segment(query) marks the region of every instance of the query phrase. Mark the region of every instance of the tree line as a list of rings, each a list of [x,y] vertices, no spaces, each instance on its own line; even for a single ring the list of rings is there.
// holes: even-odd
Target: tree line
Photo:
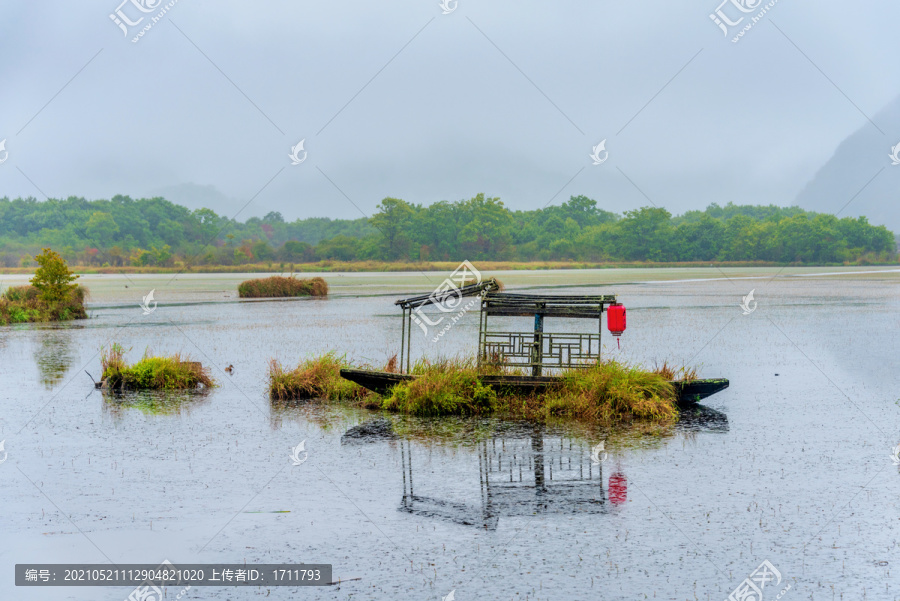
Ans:
[[[894,234],[883,226],[873,226],[864,218],[841,217],[790,207],[720,204],[674,216],[664,208],[644,207],[619,214],[601,208],[595,200],[577,195],[558,205],[532,210],[509,210],[500,199],[479,194],[468,200],[438,202],[425,206],[385,197],[370,218],[349,219],[309,218],[287,222],[278,211],[238,222],[207,208],[192,210],[161,198],[137,199],[124,196],[92,201],[75,197],[45,200],[0,198],[0,266],[33,265],[33,257],[42,247],[53,247],[73,265],[170,266],[178,262],[200,265],[236,265],[254,263],[299,263],[326,260],[355,261],[459,261],[464,259],[503,261],[642,261],[646,262],[757,261],[788,263],[896,262],[897,244]]]

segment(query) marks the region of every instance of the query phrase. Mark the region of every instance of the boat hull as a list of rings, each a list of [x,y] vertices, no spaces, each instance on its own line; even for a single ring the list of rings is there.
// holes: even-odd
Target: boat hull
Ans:
[[[549,376],[537,377],[504,375],[498,376],[483,375],[479,378],[482,384],[489,385],[501,392],[525,394],[542,391],[559,381],[558,377]],[[349,369],[341,369],[341,376],[379,394],[388,394],[391,388],[400,382],[415,379],[414,375],[378,371]],[[678,395],[679,404],[691,405],[729,387],[728,379],[696,379],[688,381],[672,381]]]

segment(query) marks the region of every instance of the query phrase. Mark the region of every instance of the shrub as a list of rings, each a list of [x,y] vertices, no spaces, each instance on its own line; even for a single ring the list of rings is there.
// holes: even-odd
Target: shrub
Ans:
[[[48,248],[44,248],[42,253],[34,257],[39,266],[31,280],[31,284],[40,291],[41,297],[44,301],[50,302],[59,301],[67,297],[77,286],[71,283],[79,277],[70,271],[64,259],[57,253]]]
[[[273,276],[268,278],[252,279],[241,283],[238,288],[240,298],[267,298],[312,296],[325,297],[328,292],[328,285],[322,277],[316,277],[309,279],[301,279],[293,277]]]

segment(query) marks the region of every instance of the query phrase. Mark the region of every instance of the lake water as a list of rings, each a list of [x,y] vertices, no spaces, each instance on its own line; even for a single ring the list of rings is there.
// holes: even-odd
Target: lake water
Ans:
[[[0,599],[125,600],[131,588],[15,588],[12,574],[15,563],[333,563],[334,578],[360,579],[322,588],[191,588],[181,599],[441,599],[453,591],[456,601],[480,599],[725,599],[766,560],[774,568],[762,598],[805,599],[900,599],[900,472],[890,456],[900,441],[900,270],[883,268],[767,269],[709,269],[558,271],[496,273],[510,291],[568,294],[615,293],[630,311],[620,350],[607,333],[605,354],[650,365],[666,361],[700,366],[700,377],[728,377],[732,385],[672,426],[605,429],[567,422],[544,426],[488,420],[421,420],[311,403],[272,404],[266,396],[265,371],[270,358],[289,363],[333,348],[360,363],[380,364],[399,350],[400,322],[394,299],[432,290],[446,274],[325,274],[332,291],[330,298],[240,302],[236,294],[238,275],[88,276],[90,321],[0,327],[0,461]],[[103,396],[83,371],[99,377],[99,347],[114,341],[125,345],[134,361],[145,351],[186,353],[210,367],[220,386],[206,394]],[[479,323],[472,313],[436,343],[415,330],[412,352],[433,357],[473,353]],[[308,459],[294,467],[290,450],[304,440]],[[137,305],[152,288],[158,305],[148,315]],[[591,459],[591,447],[603,440],[607,450],[598,466]],[[752,289],[757,309],[745,315],[739,304]],[[3,287],[23,282],[23,276],[1,276]],[[354,436],[361,426],[382,436]],[[175,599],[181,589],[168,588],[166,599]]]

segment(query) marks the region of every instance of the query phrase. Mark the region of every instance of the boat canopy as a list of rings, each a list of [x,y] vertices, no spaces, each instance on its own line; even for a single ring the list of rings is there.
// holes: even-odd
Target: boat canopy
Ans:
[[[574,296],[528,295],[522,294],[497,293],[488,293],[484,298],[482,305],[483,312],[492,316],[524,316],[541,315],[545,317],[590,318],[600,319],[606,305],[616,304],[617,300],[616,295]]]
[[[399,305],[404,310],[412,309],[431,304],[445,305],[447,301],[452,299],[478,295],[488,292],[500,289],[500,285],[494,277],[481,282],[459,287],[450,285],[443,286],[431,293],[395,301],[395,305]],[[445,283],[450,282],[447,279]]]

